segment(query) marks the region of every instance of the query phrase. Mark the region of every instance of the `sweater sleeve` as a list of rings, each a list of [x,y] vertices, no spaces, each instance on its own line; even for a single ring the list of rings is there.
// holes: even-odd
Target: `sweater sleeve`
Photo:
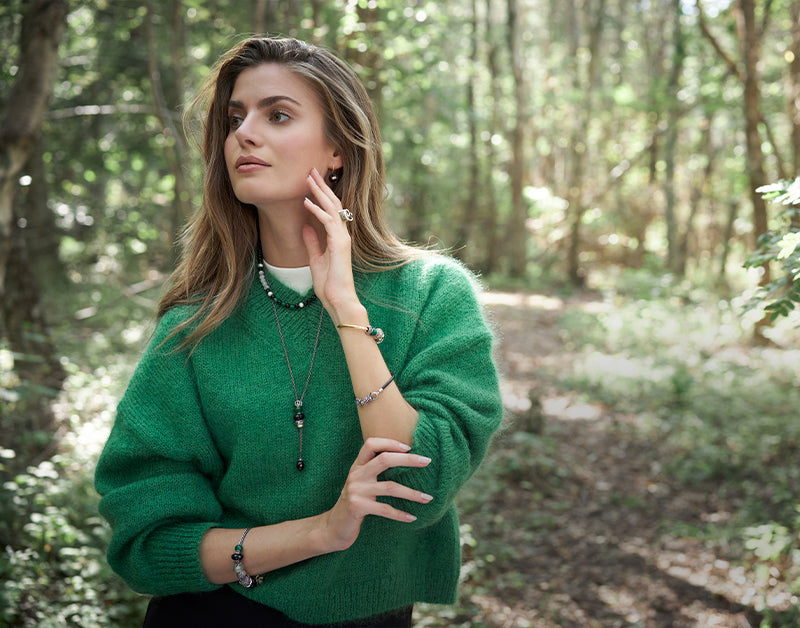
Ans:
[[[417,516],[416,526],[425,526],[437,522],[452,505],[456,493],[478,466],[485,455],[492,435],[500,424],[503,412],[497,372],[492,355],[493,337],[478,301],[476,282],[466,270],[455,262],[438,263],[418,319],[405,364],[397,374],[397,380],[407,402],[418,411],[419,417],[413,438],[413,452],[432,458],[432,462],[424,469],[399,468],[386,472],[385,477],[434,496],[434,500],[427,505],[389,500],[397,507]]]
[[[218,588],[204,578],[199,558],[199,547],[203,534],[221,518],[222,510],[213,490],[222,473],[222,462],[204,421],[190,358],[185,351],[178,349],[179,334],[166,340],[178,316],[172,311],[162,318],[151,342],[137,368],[119,405],[115,422],[96,468],[96,488],[101,495],[100,512],[110,523],[113,532],[107,553],[110,566],[138,592],[161,595]]]

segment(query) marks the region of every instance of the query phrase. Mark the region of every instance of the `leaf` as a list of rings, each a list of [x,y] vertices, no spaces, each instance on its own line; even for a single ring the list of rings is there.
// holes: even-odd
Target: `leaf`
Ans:
[[[784,180],[757,188],[756,191],[762,195],[767,200],[780,203],[784,205],[800,205],[800,176],[791,181]]]
[[[792,232],[784,235],[778,243],[780,250],[776,256],[777,260],[785,259],[792,255],[800,244],[800,232]]]

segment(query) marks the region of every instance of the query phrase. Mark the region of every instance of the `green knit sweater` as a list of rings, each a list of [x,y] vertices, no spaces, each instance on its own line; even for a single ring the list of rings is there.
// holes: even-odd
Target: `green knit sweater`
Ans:
[[[190,353],[177,349],[185,333],[164,341],[178,322],[192,313],[188,307],[174,308],[163,316],[118,408],[116,420],[96,470],[96,486],[102,497],[99,509],[114,530],[107,556],[112,567],[137,591],[160,595],[217,588],[204,578],[199,559],[200,539],[209,528],[267,525],[323,513],[334,505],[363,441],[349,375],[338,335],[326,312],[323,319],[318,352],[304,402],[304,471],[297,471],[298,435],[293,422],[294,395],[271,303],[256,278],[238,309]],[[353,546],[268,573],[262,585],[249,591],[233,583],[236,591],[306,624],[357,619],[416,602],[452,603],[455,599],[460,564],[459,531],[453,497],[482,459],[503,412],[492,354],[492,337],[477,301],[473,278],[457,262],[435,255],[392,270],[356,276],[356,283],[372,324],[387,332],[380,349],[405,398],[420,413],[412,450],[433,459],[428,467],[392,469],[383,476],[435,496],[427,506],[405,501],[394,505],[419,517],[411,525],[368,515]],[[322,305],[317,301],[305,309],[278,311],[299,392],[307,375]],[[302,300],[302,296],[274,281],[276,293],[285,300]]]

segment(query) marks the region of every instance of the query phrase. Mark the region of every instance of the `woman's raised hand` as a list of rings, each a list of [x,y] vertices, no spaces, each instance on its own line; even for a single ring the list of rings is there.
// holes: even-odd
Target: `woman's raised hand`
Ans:
[[[351,239],[345,222],[338,213],[343,209],[341,202],[317,170],[313,169],[308,177],[310,196],[305,199],[305,206],[315,217],[324,228],[326,241],[323,247],[316,232],[309,224],[303,228],[303,238],[308,252],[314,287],[317,295],[335,323],[341,323],[340,316],[347,316],[349,311],[360,306],[356,292],[353,278],[351,254]]]
[[[325,533],[332,551],[344,550],[351,546],[358,536],[363,519],[367,515],[374,515],[401,522],[411,522],[415,520],[415,516],[376,500],[381,496],[389,496],[425,504],[429,503],[433,498],[429,495],[391,481],[379,481],[378,476],[389,468],[400,467],[425,467],[432,461],[428,458],[410,453],[410,446],[391,439],[368,438],[351,468],[340,496],[335,506],[324,515]]]

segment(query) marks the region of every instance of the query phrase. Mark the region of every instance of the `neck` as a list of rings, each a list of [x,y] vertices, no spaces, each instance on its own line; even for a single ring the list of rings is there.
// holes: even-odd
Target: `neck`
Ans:
[[[309,256],[302,235],[302,229],[304,225],[310,225],[316,230],[321,242],[325,242],[324,231],[321,225],[304,207],[298,208],[283,207],[266,210],[259,208],[259,237],[265,261],[274,266],[289,268],[295,268],[309,265]]]

